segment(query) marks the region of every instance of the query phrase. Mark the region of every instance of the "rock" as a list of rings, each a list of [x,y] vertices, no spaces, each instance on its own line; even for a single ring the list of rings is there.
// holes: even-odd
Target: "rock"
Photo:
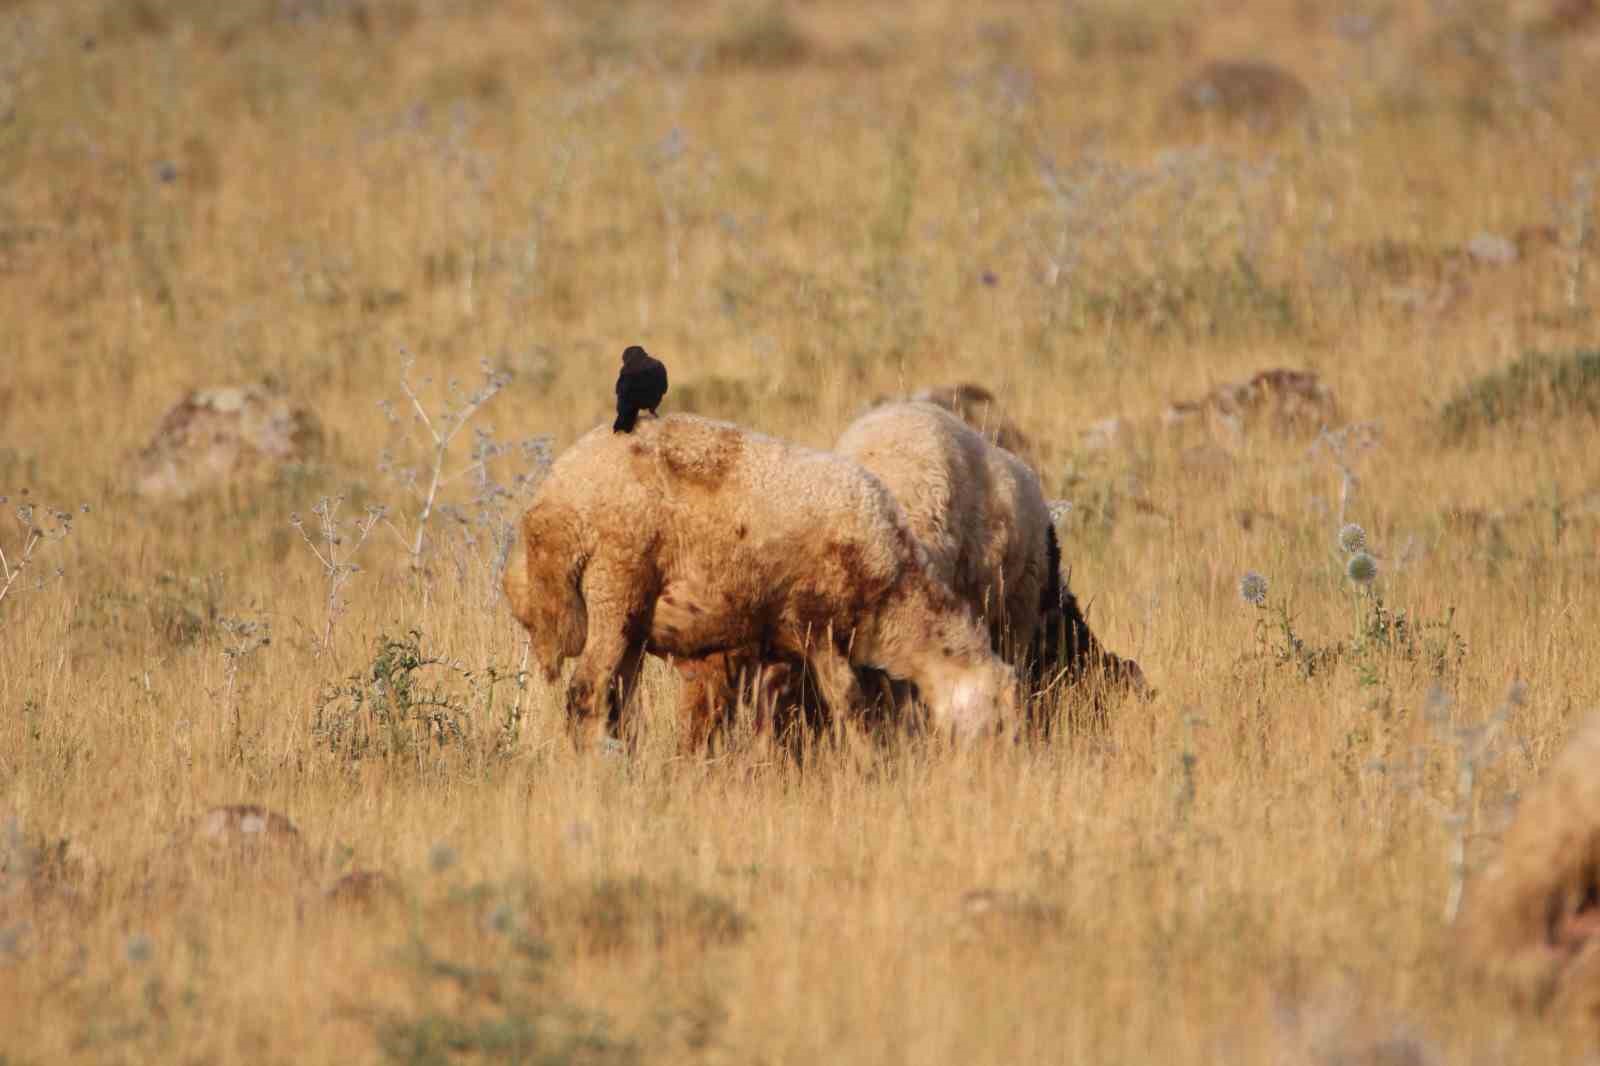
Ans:
[[[1537,33],[1549,36],[1561,36],[1588,31],[1600,18],[1600,0],[1552,0],[1539,17],[1533,20],[1532,29]]]
[[[1531,224],[1518,227],[1512,238],[1519,256],[1525,258],[1539,251],[1560,247],[1561,241],[1559,232],[1555,227],[1547,224]]]
[[[1483,265],[1496,266],[1508,265],[1516,262],[1520,256],[1518,245],[1511,240],[1493,233],[1481,232],[1470,239],[1466,248],[1468,256],[1476,263]]]
[[[1120,416],[1111,416],[1096,421],[1085,427],[1080,436],[1080,445],[1084,451],[1105,451],[1114,450],[1124,446],[1128,443],[1132,433],[1132,428],[1128,420]]]
[[[295,406],[285,395],[264,385],[218,387],[191,391],[166,413],[149,444],[134,458],[133,487],[139,495],[155,499],[184,499],[204,490],[266,476],[287,465],[311,460],[321,451],[320,425],[308,409]]]
[[[978,937],[986,940],[1007,939],[1031,944],[1065,925],[1065,914],[1059,906],[1017,894],[989,889],[976,889],[963,893],[959,902],[959,914],[962,926],[961,935],[963,939]]]
[[[253,864],[268,863],[284,863],[292,868],[304,870],[310,866],[309,851],[298,830],[285,815],[254,804],[216,806],[195,820],[189,833],[189,840],[203,856],[219,861],[242,860]]]
[[[924,388],[908,397],[911,401],[931,403],[953,413],[993,443],[1011,452],[1037,469],[1037,462],[1030,439],[1001,411],[994,395],[983,386],[968,382],[953,385]],[[898,397],[880,397],[872,402],[873,407],[899,401]]]
[[[1339,409],[1332,389],[1320,380],[1316,372],[1279,368],[1260,371],[1247,381],[1220,384],[1199,400],[1174,402],[1163,414],[1163,421],[1169,428],[1197,422],[1213,427],[1223,426],[1236,436],[1264,423],[1282,435],[1310,435],[1340,419]]]
[[[1228,122],[1240,123],[1259,133],[1271,133],[1308,110],[1312,98],[1305,85],[1294,75],[1272,64],[1252,61],[1212,61],[1179,87],[1173,98],[1177,109],[1192,116],[1213,116]]]
[[[1181,450],[1177,458],[1178,467],[1185,477],[1210,482],[1222,480],[1234,472],[1236,460],[1230,451],[1214,443],[1200,443]]]
[[[368,907],[386,900],[397,900],[401,897],[399,887],[393,879],[381,871],[364,869],[351,871],[339,878],[324,890],[324,898],[332,903],[356,907]]]

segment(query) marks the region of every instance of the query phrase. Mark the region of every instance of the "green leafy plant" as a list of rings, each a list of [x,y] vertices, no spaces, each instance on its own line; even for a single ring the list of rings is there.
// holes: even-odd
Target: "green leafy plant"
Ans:
[[[1445,405],[1440,415],[1447,437],[1454,442],[1467,439],[1483,429],[1536,416],[1600,415],[1600,348],[1562,353],[1529,353],[1503,369],[1478,377],[1459,390]]]
[[[480,671],[469,670],[460,663],[424,652],[421,631],[412,628],[403,637],[378,636],[372,659],[366,668],[323,690],[312,724],[312,735],[334,754],[348,760],[416,758],[426,751],[460,745],[476,737],[469,701],[482,699],[484,711],[493,716],[495,691],[503,682],[515,682],[518,676],[490,666]],[[507,751],[519,725],[519,712],[515,703],[508,708],[492,748]]]

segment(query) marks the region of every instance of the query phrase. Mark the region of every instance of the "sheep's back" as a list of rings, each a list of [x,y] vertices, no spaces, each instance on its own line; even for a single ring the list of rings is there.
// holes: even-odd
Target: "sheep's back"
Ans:
[[[927,551],[933,572],[969,603],[979,607],[1006,554],[992,545],[998,533],[1003,536],[992,508],[993,487],[988,444],[977,433],[945,409],[922,401],[886,405],[867,413],[847,428],[835,446],[839,453],[851,457],[878,477],[898,502],[911,529]]]
[[[613,533],[637,541],[656,537],[666,556],[717,567],[738,565],[768,582],[811,568],[814,555],[836,544],[863,578],[882,578],[899,572],[915,544],[907,541],[895,500],[876,478],[846,458],[771,437],[730,423],[689,415],[642,419],[631,434],[616,434],[606,425],[587,433],[556,461],[539,493],[580,501],[599,537]]]

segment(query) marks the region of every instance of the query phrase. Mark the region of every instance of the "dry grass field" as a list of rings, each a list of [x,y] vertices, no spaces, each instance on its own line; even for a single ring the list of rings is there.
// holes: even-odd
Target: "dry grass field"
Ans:
[[[0,1064],[57,1062],[1466,1063],[1590,1061],[1598,1040],[1592,1018],[1523,1009],[1462,970],[1449,917],[1463,874],[1483,869],[1513,810],[1600,698],[1600,235],[1600,10],[1584,1],[853,3],[846,0],[0,0],[0,552],[30,562],[0,600]],[[874,397],[967,380],[985,385],[1033,443],[1077,592],[1109,647],[1138,659],[1158,695],[1079,715],[1051,742],[955,753],[929,741],[820,738],[802,760],[748,741],[701,760],[678,755],[674,672],[649,666],[637,753],[577,758],[565,741],[557,694],[520,674],[524,643],[497,590],[504,539],[550,455],[610,415],[618,354],[632,342],[665,359],[673,380],[663,411],[699,411],[823,447]],[[137,455],[187,389],[267,383],[315,413],[320,450],[178,501],[135,494]],[[1275,366],[1314,371],[1338,400],[1328,433],[1267,418],[1164,420],[1168,405]],[[1363,527],[1377,579],[1349,580],[1344,524]],[[259,804],[294,823],[215,815],[227,804]],[[1261,604],[1240,598],[1247,571],[1267,580]]]

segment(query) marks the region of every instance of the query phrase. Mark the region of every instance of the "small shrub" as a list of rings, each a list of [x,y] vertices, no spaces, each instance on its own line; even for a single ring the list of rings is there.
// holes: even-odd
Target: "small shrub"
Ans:
[[[502,682],[515,680],[515,675],[502,673],[492,666],[480,672],[469,671],[460,664],[423,652],[421,632],[414,628],[398,639],[383,634],[376,640],[373,659],[367,668],[324,690],[313,720],[312,735],[334,754],[346,760],[414,758],[431,748],[440,749],[475,739],[469,700],[480,697],[492,714],[495,688]],[[516,730],[515,715],[509,711],[496,747],[502,751]]]
[[[552,955],[539,939],[525,935],[509,920],[491,924],[492,934],[475,955],[489,954],[488,959],[446,957],[428,944],[426,924],[417,924],[405,949],[398,954],[399,965],[409,973],[414,991],[411,1008],[372,1007],[347,1009],[343,1013],[370,1025],[385,1061],[418,1064],[447,1063],[464,1059],[551,1064],[588,1064],[631,1063],[640,1060],[635,1043],[613,1035],[608,1017],[569,1002],[548,970]],[[436,992],[441,983],[454,986],[455,995],[443,1000]]]
[[[1264,280],[1245,256],[1239,255],[1231,264],[1220,266],[1207,265],[1182,271],[1171,270],[1128,279],[1111,287],[1091,289],[1082,297],[1081,310],[1087,321],[1098,325],[1129,324],[1159,335],[1174,334],[1189,338],[1229,336],[1248,331],[1252,327],[1270,332],[1290,332],[1296,325],[1295,307],[1287,289]]]
[[[1600,416],[1600,348],[1559,354],[1529,353],[1506,368],[1475,379],[1454,395],[1444,406],[1440,416],[1447,436],[1452,442],[1469,438],[1481,430],[1533,417]]]
[[[561,886],[529,900],[531,920],[544,938],[554,944],[584,953],[606,954],[640,950],[661,950],[671,945],[686,944],[702,948],[736,942],[745,935],[749,922],[739,910],[721,897],[697,890],[675,880],[655,881],[638,876],[616,879],[606,878],[588,887]]]

